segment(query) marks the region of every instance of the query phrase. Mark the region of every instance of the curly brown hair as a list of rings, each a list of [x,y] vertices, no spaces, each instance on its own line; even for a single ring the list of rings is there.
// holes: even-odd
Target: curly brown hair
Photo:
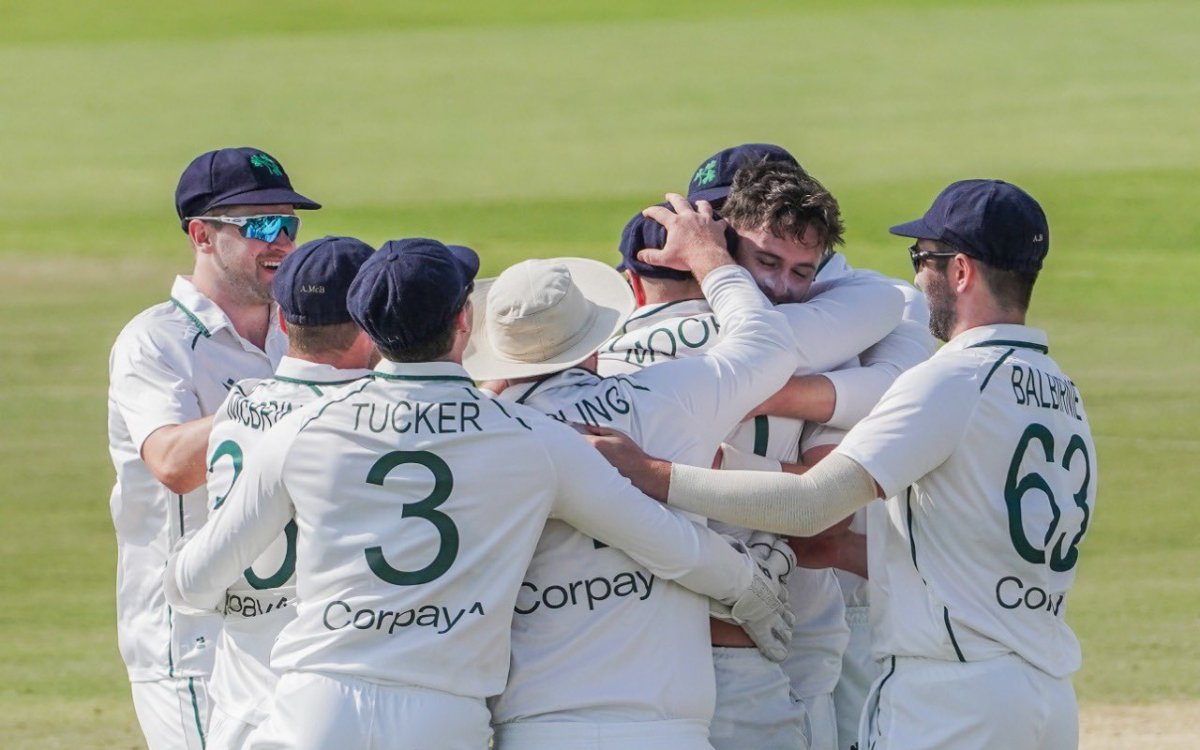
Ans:
[[[816,229],[823,247],[830,248],[844,244],[844,229],[838,202],[822,184],[799,166],[783,162],[764,161],[741,166],[735,175],[728,198],[719,211],[735,229],[748,230],[765,228],[777,237],[801,239],[809,226]]]

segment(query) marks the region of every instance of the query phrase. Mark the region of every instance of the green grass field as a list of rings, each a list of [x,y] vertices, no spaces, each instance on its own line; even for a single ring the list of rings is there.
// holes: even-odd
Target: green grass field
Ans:
[[[190,268],[190,252],[174,218],[171,196],[180,170],[198,152],[225,145],[259,145],[281,158],[299,189],[328,207],[305,217],[305,237],[346,232],[373,242],[417,234],[464,242],[479,249],[489,274],[528,256],[584,255],[610,260],[624,220],[668,189],[680,189],[703,156],[731,143],[763,140],[783,143],[840,198],[849,227],[848,253],[853,263],[908,277],[907,244],[886,234],[886,225],[918,216],[942,185],[963,177],[1005,177],[1029,189],[1046,206],[1053,232],[1052,254],[1036,293],[1031,323],[1050,329],[1052,352],[1083,389],[1099,448],[1099,501],[1068,617],[1085,643],[1085,667],[1075,680],[1084,706],[1200,700],[1200,506],[1188,498],[1198,482],[1200,356],[1200,253],[1200,14],[1191,0],[1172,2],[768,2],[752,10],[727,2],[584,2],[513,7],[476,0],[447,7],[383,2],[213,2],[195,10],[142,0],[92,5],[14,0],[0,9],[0,349],[0,472],[5,490],[0,498],[0,737],[5,748],[140,747],[114,633],[114,540],[106,504],[112,480],[105,435],[106,356],[114,336],[134,313],[166,297],[172,275]]]

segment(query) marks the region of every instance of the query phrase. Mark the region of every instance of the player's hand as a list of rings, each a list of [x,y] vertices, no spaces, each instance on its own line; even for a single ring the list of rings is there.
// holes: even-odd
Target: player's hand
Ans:
[[[788,577],[797,566],[797,559],[789,539],[768,532],[754,531],[745,544],[751,555],[757,559],[762,567],[772,576],[782,584],[786,585]]]
[[[767,568],[754,561],[754,575],[751,584],[731,606],[710,599],[710,616],[740,625],[764,656],[774,662],[782,662],[788,655],[795,618],[787,604],[787,591],[784,583]],[[754,555],[734,539],[733,544],[754,560]]]
[[[698,201],[695,210],[682,195],[669,192],[665,197],[675,211],[659,206],[653,206],[643,210],[643,215],[661,224],[667,231],[667,240],[662,249],[644,249],[638,253],[638,259],[648,264],[692,272],[698,281],[719,266],[733,264],[732,259],[727,249],[725,237],[726,221],[714,218],[712,206],[706,201]]]
[[[645,453],[626,435],[620,431],[587,425],[575,425],[576,429],[584,433],[586,438],[621,474],[627,478],[643,493],[662,502],[666,501],[670,483],[671,463],[654,458]]]

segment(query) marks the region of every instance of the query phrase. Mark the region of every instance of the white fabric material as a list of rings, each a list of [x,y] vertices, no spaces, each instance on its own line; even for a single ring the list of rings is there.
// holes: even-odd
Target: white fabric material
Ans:
[[[143,442],[155,430],[212,414],[225,399],[231,384],[246,377],[268,377],[286,350],[286,336],[273,324],[268,334],[265,353],[238,335],[221,308],[201,294],[186,277],[177,277],[170,293],[173,299],[145,310],[126,325],[115,341],[109,359],[108,426],[109,448],[116,476],[109,503],[117,538],[117,611],[119,648],[132,682],[209,675],[220,620],[212,616],[195,617],[173,614],[164,599],[161,574],[169,552],[178,538],[197,529],[207,517],[204,488],[180,497],[158,482],[139,456]]]
[[[810,743],[812,750],[836,750],[839,746],[839,732],[832,693],[823,693],[815,695],[801,696],[800,701],[805,707],[809,720],[812,738]]]
[[[204,750],[211,708],[205,680],[201,678],[185,677],[151,681],[132,682],[131,687],[134,709],[149,750]]]
[[[850,638],[844,653],[841,675],[833,694],[833,700],[836,717],[839,750],[852,750],[858,739],[858,731],[863,709],[871,686],[881,675],[881,664],[872,654],[869,608],[864,606],[847,606],[846,617],[850,632]]]
[[[245,750],[248,746],[249,737],[256,725],[242,721],[223,712],[218,705],[214,705],[211,716],[204,750]]]
[[[929,310],[925,296],[908,282],[879,275],[874,272],[851,268],[842,254],[835,254],[820,270],[809,292],[809,298],[825,293],[828,289],[844,283],[847,277],[856,278],[861,282],[882,280],[900,291],[904,300],[903,317],[893,329],[859,354],[859,366],[844,368],[826,368],[825,375],[832,383],[837,394],[834,412],[827,425],[849,429],[866,415],[901,373],[927,359],[937,348],[937,342],[928,330]]]
[[[1014,652],[1051,675],[1065,677],[1080,668],[1080,644],[1064,619],[1079,552],[1095,502],[1097,482],[1096,451],[1079,391],[1045,352],[1045,333],[1020,325],[995,325],[968,330],[947,343],[933,358],[902,376],[869,417],[852,430],[832,456],[845,456],[864,466],[888,496],[884,522],[872,525],[868,541],[874,645],[878,657],[896,655],[974,661]]]
[[[547,518],[560,518],[603,543],[619,547],[658,577],[675,580],[708,596],[732,603],[747,589],[754,577],[754,564],[715,534],[639,493],[572,429],[528,407],[488,399],[476,389],[461,366],[448,362],[409,364],[383,362],[371,377],[312,403],[266,435],[219,512],[178,555],[174,581],[190,606],[215,606],[228,586],[276,537],[293,513],[298,527],[296,581],[302,608],[281,634],[271,657],[274,669],[329,672],[386,683],[404,683],[480,699],[501,692],[508,672],[510,626],[521,583]]]
[[[676,464],[672,464],[668,502],[674,507],[727,523],[742,525],[789,536],[812,536],[851,515],[874,498],[876,490],[870,475],[853,460],[833,453],[802,475],[783,473],[716,471]]]
[[[861,724],[859,747],[875,750],[990,750],[1017,748],[1024,750],[1075,750],[1078,746],[1078,704],[1069,678],[1051,676],[1014,655],[966,663],[903,657],[887,660],[882,676],[873,684]]]
[[[406,685],[386,685],[338,675],[302,672],[285,674],[278,684],[274,709],[270,717],[250,735],[246,750],[328,750],[333,747],[360,750],[394,750],[398,748],[424,748],[442,750],[485,750],[491,735],[486,707],[482,700]]]
[[[294,569],[296,552],[294,526],[289,534],[281,533],[246,571],[255,577],[252,583],[244,572],[226,591],[219,607],[224,620],[210,683],[212,698],[221,711],[241,723],[256,726],[266,718],[278,675],[270,666],[270,654],[280,630],[294,619],[297,605]],[[232,388],[228,397],[214,416],[207,453],[209,512],[221,513],[221,505],[241,471],[254,460],[255,448],[263,435],[276,424],[288,418],[307,403],[371,373],[367,369],[345,370],[284,356],[272,378],[242,381]]]
[[[583,722],[518,722],[495,726],[495,750],[713,750],[708,740],[708,722],[692,720],[665,720],[657,721],[589,723]]]
[[[669,581],[660,580],[618,549],[600,548],[592,538],[562,521],[548,521],[521,587],[513,623],[512,664],[506,689],[491,705],[495,722],[581,722],[581,733],[590,733],[589,723],[689,719],[707,723],[713,709],[713,675],[710,661],[707,600]],[[744,270],[732,265],[707,275],[702,289],[711,298],[725,335],[707,354],[607,379],[582,369],[571,369],[534,383],[517,384],[500,394],[504,401],[521,403],[560,418],[621,430],[651,453],[687,463],[709,465],[722,438],[758,401],[759,394],[782,385],[794,366],[782,316],[773,310]]]
[[[717,708],[710,727],[709,738],[715,750],[809,750],[812,731],[805,706],[792,690],[789,679],[778,664],[768,661],[756,649],[712,647],[712,657],[717,678]]]

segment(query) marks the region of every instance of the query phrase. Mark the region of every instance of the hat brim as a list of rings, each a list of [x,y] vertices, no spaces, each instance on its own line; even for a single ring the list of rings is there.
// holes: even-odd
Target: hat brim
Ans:
[[[313,210],[322,208],[320,204],[294,191],[284,188],[268,188],[270,189],[253,190],[238,194],[225,196],[205,207],[201,213],[217,207],[228,206],[234,206],[283,205],[290,205],[297,209],[304,209]]]
[[[587,330],[573,346],[546,360],[535,362],[513,361],[495,349],[487,331],[487,302],[489,292],[496,278],[479,279],[470,298],[473,309],[473,324],[471,336],[463,356],[463,366],[474,380],[507,380],[545,375],[570,368],[586,359],[618,331],[637,305],[633,293],[623,277],[612,268],[598,261],[580,258],[555,258],[555,262],[566,266],[582,295],[594,305],[596,311]]]
[[[716,201],[722,201],[728,197],[731,190],[730,186],[717,186],[719,187],[708,188],[689,193],[686,199],[693,203],[697,201],[704,200],[712,203]]]
[[[940,239],[940,233],[936,232],[926,223],[923,218],[893,226],[889,228],[889,232],[894,235],[919,239],[935,240]]]

